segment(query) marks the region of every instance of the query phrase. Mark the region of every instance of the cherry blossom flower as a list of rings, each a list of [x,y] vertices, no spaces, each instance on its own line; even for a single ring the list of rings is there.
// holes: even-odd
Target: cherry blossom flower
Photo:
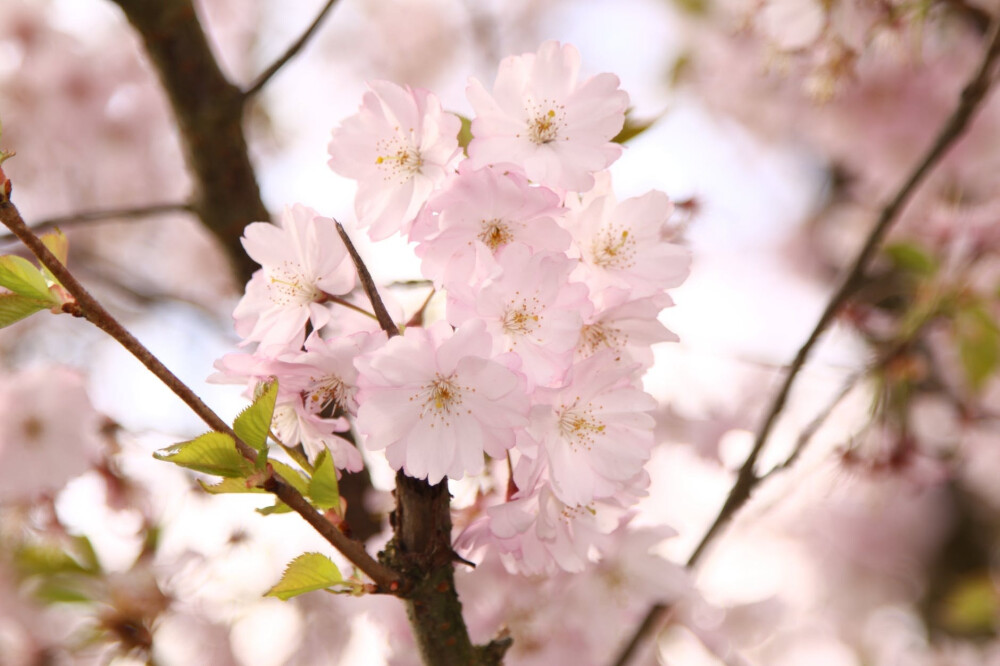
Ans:
[[[496,269],[494,257],[501,249],[514,242],[524,243],[534,251],[564,252],[569,248],[570,236],[554,219],[563,213],[558,195],[546,187],[531,187],[522,174],[491,169],[470,169],[464,161],[458,175],[449,180],[441,190],[432,197],[411,234],[411,240],[422,240],[416,251],[422,259],[422,274],[444,285],[477,283]]]
[[[389,464],[415,478],[426,478],[432,485],[445,477],[456,478],[482,470],[484,452],[495,457],[502,456],[515,442],[515,429],[526,425],[529,405],[522,378],[499,362],[490,359],[492,341],[482,322],[473,320],[450,335],[451,327],[443,321],[425,329],[410,327],[375,353],[358,359],[359,383],[357,427],[364,437],[365,445],[372,450],[385,449]]]
[[[691,255],[685,247],[664,241],[663,236],[674,206],[663,192],[654,191],[619,203],[613,193],[587,198],[567,215],[566,224],[574,238],[575,252],[583,261],[575,277],[587,283],[595,296],[610,287],[629,291],[632,298],[643,298],[681,284],[689,272]]]
[[[616,494],[641,471],[653,445],[654,420],[650,413],[656,406],[656,400],[630,383],[634,378],[633,368],[614,363],[611,351],[602,351],[574,365],[565,386],[558,389],[537,389],[533,395],[536,405],[532,411],[532,424],[528,431],[543,445],[548,460],[553,491],[560,499],[570,505],[587,504],[597,498],[607,498]]]
[[[497,259],[502,274],[472,295],[465,290],[451,290],[448,303],[448,320],[455,325],[474,319],[483,320],[495,343],[494,352],[516,352],[522,360],[522,371],[529,380],[529,388],[536,385],[547,386],[560,380],[572,362],[573,351],[579,341],[583,319],[592,309],[585,285],[567,281],[576,263],[564,255],[549,252],[533,254],[526,245],[515,243],[506,248]]]
[[[640,365],[642,371],[653,365],[652,345],[659,342],[678,341],[678,337],[657,320],[657,316],[664,308],[674,305],[669,295],[662,293],[636,300],[626,300],[628,294],[622,290],[608,289],[602,293],[594,313],[585,319],[576,351],[577,359],[585,358],[603,349],[614,351],[614,361]]]
[[[588,191],[594,184],[592,173],[604,169],[620,156],[622,148],[611,141],[623,127],[629,95],[618,89],[619,79],[608,72],[579,82],[580,54],[572,45],[550,41],[541,45],[537,53],[508,57],[502,61],[491,95],[475,78],[470,80],[466,93],[476,113],[471,128],[474,138],[468,146],[469,162],[477,168],[491,164],[512,163],[523,169],[528,178],[554,188],[577,191]]]
[[[82,376],[69,368],[57,367],[27,370],[8,377],[0,387],[0,501],[30,501],[42,494],[58,491],[71,479],[88,470],[99,458],[102,448],[102,441],[99,433],[103,418],[93,407],[88,397]]]
[[[371,82],[358,113],[348,118],[334,132],[328,147],[331,158],[328,165],[338,174],[358,181],[356,212],[361,225],[370,226],[369,235],[374,240],[384,239],[398,231],[406,231],[432,192],[454,169],[461,154],[457,137],[462,124],[456,115],[444,113],[436,96],[424,89],[414,89],[383,81]]]
[[[332,318],[329,309],[323,302],[327,294],[337,295],[349,292],[354,286],[354,267],[347,259],[346,248],[340,238],[333,220],[320,216],[310,208],[298,204],[285,209],[280,226],[259,222],[251,224],[246,228],[242,242],[249,256],[263,267],[252,276],[245,295],[234,311],[237,332],[248,342],[257,341],[264,347],[271,345],[289,345],[297,347],[303,342],[305,322],[310,321],[315,329],[321,328]]]

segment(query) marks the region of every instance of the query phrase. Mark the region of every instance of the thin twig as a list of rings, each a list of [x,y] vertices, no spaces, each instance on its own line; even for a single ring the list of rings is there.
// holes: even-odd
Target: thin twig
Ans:
[[[341,223],[336,221],[337,229],[353,261],[363,288],[370,301],[381,328],[391,337],[399,335],[398,328],[387,311],[374,282],[363,260],[360,256]]]
[[[66,215],[49,218],[32,225],[31,230],[36,234],[56,228],[64,228],[84,223],[99,222],[117,219],[137,219],[178,212],[194,213],[194,208],[192,204],[184,202],[182,203],[167,203],[125,208],[88,210]],[[12,241],[16,238],[13,234],[2,234],[0,238],[0,242]]]
[[[717,516],[688,559],[687,567],[695,567],[720,530],[747,501],[761,477],[757,476],[754,467],[778,417],[782,413],[792,386],[812,350],[841,307],[848,299],[889,229],[924,178],[962,134],[984,100],[992,82],[994,65],[1000,53],[1000,19],[995,19],[991,28],[981,63],[963,90],[957,107],[941,128],[931,146],[902,184],[895,195],[882,209],[875,225],[832,296],[810,335],[789,366],[787,374],[766,415],[750,453],[737,474],[737,478]],[[614,662],[615,666],[624,666],[659,623],[668,607],[657,604],[651,608]]]
[[[243,92],[243,99],[247,100],[257,94],[283,66],[296,56],[316,32],[323,20],[332,9],[338,0],[328,0],[314,20],[302,35],[271,65],[254,80]]]
[[[15,206],[5,197],[0,197],[0,221],[32,251],[42,265],[46,267],[76,301],[62,306],[65,312],[82,317],[107,333],[132,354],[196,413],[213,430],[231,436],[239,453],[252,462],[257,460],[257,452],[238,437],[229,426],[101,305],[29,229]],[[370,577],[384,591],[399,591],[403,581],[399,574],[373,559],[365,550],[363,545],[350,539],[325,518],[293,487],[274,472],[264,481],[264,488],[275,495],[298,513],[332,545]]]

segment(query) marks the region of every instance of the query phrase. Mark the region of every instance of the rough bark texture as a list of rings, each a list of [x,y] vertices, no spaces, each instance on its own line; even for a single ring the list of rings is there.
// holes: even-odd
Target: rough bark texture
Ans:
[[[243,251],[238,240],[249,222],[270,220],[270,216],[262,201],[255,173],[249,159],[242,123],[244,94],[226,78],[220,70],[203,31],[191,0],[113,0],[121,9],[142,38],[147,52],[168,96],[179,126],[188,164],[194,175],[193,207],[202,222],[222,243],[228,254],[239,279],[245,283],[257,266]]]
[[[396,475],[396,509],[392,516],[392,524],[396,535],[384,553],[387,563],[411,581],[412,585],[405,598],[408,615],[423,662],[437,666],[493,666],[502,663],[503,656],[510,644],[510,639],[501,639],[482,646],[473,646],[461,613],[462,609],[454,584],[454,562],[456,558],[451,543],[450,495],[445,481],[433,486],[422,480],[412,479],[401,472]]]

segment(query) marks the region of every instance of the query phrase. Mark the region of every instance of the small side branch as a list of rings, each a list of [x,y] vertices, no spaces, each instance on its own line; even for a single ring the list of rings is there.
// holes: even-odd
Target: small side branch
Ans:
[[[65,228],[82,224],[119,219],[140,219],[173,213],[195,213],[194,208],[192,204],[185,202],[180,203],[170,203],[154,204],[136,207],[88,210],[66,215],[49,218],[33,224],[30,228],[36,234],[58,228]],[[0,243],[15,239],[13,234],[0,235]]]
[[[336,4],[337,0],[328,0],[314,20],[302,35],[271,65],[254,80],[243,92],[244,102],[259,93],[267,84],[291,59],[295,57],[313,36],[324,19]]]
[[[388,312],[378,292],[375,284],[366,266],[339,220],[336,224],[338,232],[345,244],[355,266],[362,286],[372,306],[377,319],[382,329],[391,337],[399,335],[399,331]]]
[[[0,220],[38,259],[58,280],[75,301],[64,306],[66,312],[82,317],[107,333],[132,354],[196,413],[212,430],[224,433],[232,437],[239,453],[252,462],[257,460],[257,452],[238,437],[231,428],[99,303],[26,225],[17,209],[5,196],[0,201]],[[327,520],[293,487],[276,473],[264,481],[264,488],[276,495],[298,513],[330,543],[377,584],[382,591],[395,592],[399,590],[403,582],[399,574],[372,558],[361,544],[350,539]]]
[[[736,479],[721,509],[688,560],[687,567],[694,567],[701,559],[710,543],[750,497],[752,491],[761,480],[755,470],[756,462],[779,416],[783,411],[792,386],[811,352],[840,309],[848,299],[873,258],[884,237],[920,184],[964,132],[986,97],[993,82],[997,60],[1000,55],[1000,19],[996,19],[990,28],[981,62],[961,93],[957,107],[938,132],[931,146],[902,183],[896,193],[882,209],[875,224],[852,263],[845,273],[807,340],[798,351],[790,365],[784,381],[768,409],[751,451],[739,471]],[[653,605],[614,662],[615,666],[625,666],[660,623],[668,610],[665,605]]]

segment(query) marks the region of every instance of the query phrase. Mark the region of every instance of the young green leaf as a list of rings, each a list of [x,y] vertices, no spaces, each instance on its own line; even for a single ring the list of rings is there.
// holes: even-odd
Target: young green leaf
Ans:
[[[227,434],[216,432],[209,432],[193,440],[179,443],[154,453],[154,457],[192,470],[223,477],[244,477],[253,472],[252,464],[236,451],[234,440]]]
[[[58,229],[45,233],[39,237],[42,242],[63,265],[67,264],[68,254],[68,240],[64,233]],[[59,282],[51,272],[42,265],[41,271],[49,282],[55,284]]]
[[[262,493],[267,492],[260,488],[248,486],[245,478],[237,478],[225,478],[214,484],[207,483],[199,478],[198,481],[203,490],[210,494],[252,493]]]
[[[263,385],[252,405],[247,408],[236,418],[233,428],[238,437],[261,454],[258,456],[257,469],[263,469],[267,462],[267,440],[278,390],[278,383],[275,378]]]
[[[886,255],[897,269],[924,277],[929,277],[936,273],[938,266],[937,260],[922,247],[912,242],[898,242],[887,245],[884,249]]]
[[[12,294],[2,293],[0,297],[0,328],[8,326],[37,312],[50,308],[52,304],[38,299],[11,293]]]
[[[340,572],[335,563],[325,556],[318,553],[306,553],[294,559],[287,567],[280,581],[265,594],[284,600],[312,591],[327,588],[341,583],[343,579]]]
[[[255,511],[264,516],[288,513],[292,511],[291,507],[280,500],[276,499],[274,504],[270,506],[256,509]]]
[[[45,278],[39,269],[26,259],[13,255],[0,256],[0,285],[17,294],[55,304],[55,300],[50,293]]]
[[[956,317],[958,351],[963,368],[970,385],[976,391],[982,389],[986,382],[1000,367],[1000,327],[984,308],[976,306],[960,311]]]
[[[467,155],[467,149],[469,144],[474,137],[471,132],[471,120],[465,116],[460,114],[457,114],[461,122],[461,126],[457,137],[459,145]]]
[[[307,496],[308,494],[309,481],[303,474],[289,465],[275,460],[269,460],[275,472],[281,476],[302,495]]]
[[[340,513],[340,497],[336,470],[328,450],[324,449],[317,458],[313,474],[308,487],[308,495],[316,507],[322,510],[333,509]]]

